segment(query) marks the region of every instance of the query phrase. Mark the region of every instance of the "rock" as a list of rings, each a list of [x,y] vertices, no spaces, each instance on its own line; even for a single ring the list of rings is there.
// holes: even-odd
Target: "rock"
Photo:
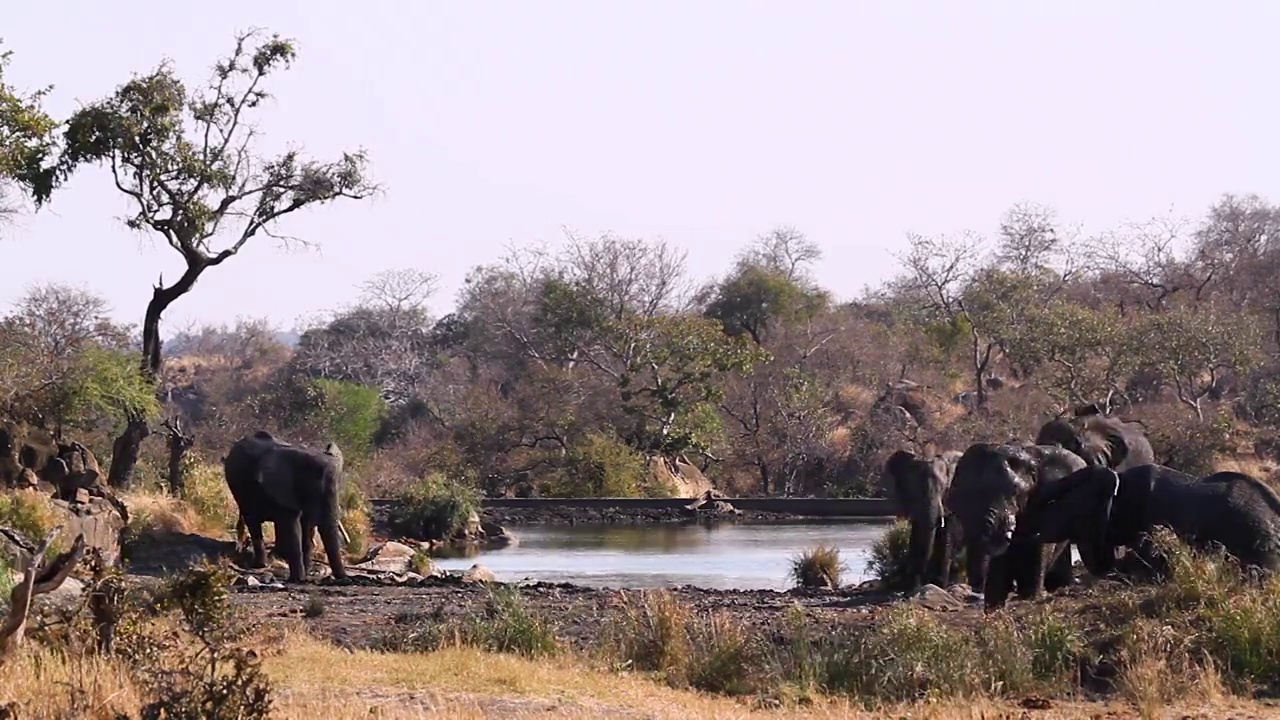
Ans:
[[[256,587],[262,584],[259,579],[251,575],[241,575],[236,577],[232,584],[233,586]]]
[[[405,544],[393,541],[388,541],[372,549],[368,559],[360,563],[350,566],[355,569],[379,572],[387,572],[395,574],[403,574],[411,571],[412,559],[417,551],[413,548]]]
[[[476,563],[462,574],[462,581],[467,582],[489,583],[497,581],[496,577],[491,570],[477,563]]]
[[[716,497],[717,493],[712,490],[708,490],[692,503],[685,506],[686,511],[702,516],[740,515],[742,513],[729,503]]]
[[[964,607],[964,603],[945,590],[933,584],[926,584],[917,589],[911,596],[911,601],[927,609],[938,611],[950,611],[959,610]]]
[[[495,523],[485,521],[481,523],[480,528],[487,543],[493,545],[505,546],[517,543],[517,538],[502,526]]]
[[[80,601],[85,591],[85,585],[81,580],[69,576],[58,588],[48,593],[35,596],[32,601],[32,608],[39,610],[50,608],[67,608],[75,605]]]

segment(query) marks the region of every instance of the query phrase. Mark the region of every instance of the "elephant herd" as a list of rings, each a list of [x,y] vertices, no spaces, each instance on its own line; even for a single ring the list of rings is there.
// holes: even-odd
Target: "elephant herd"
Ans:
[[[964,452],[950,451],[925,458],[901,449],[888,458],[883,471],[911,528],[903,582],[912,589],[926,582],[949,586],[960,549],[969,586],[983,595],[988,610],[1002,606],[1012,592],[1026,599],[1073,583],[1071,548],[1074,544],[1088,573],[1099,577],[1117,570],[1116,550],[1127,547],[1143,566],[1157,568],[1160,560],[1150,537],[1157,527],[1169,528],[1185,544],[1199,548],[1219,546],[1245,566],[1268,572],[1280,569],[1280,496],[1263,482],[1239,472],[1219,472],[1200,478],[1155,463],[1153,449],[1142,425],[1105,415],[1091,407],[1044,424],[1033,443],[1017,442],[971,444]]]

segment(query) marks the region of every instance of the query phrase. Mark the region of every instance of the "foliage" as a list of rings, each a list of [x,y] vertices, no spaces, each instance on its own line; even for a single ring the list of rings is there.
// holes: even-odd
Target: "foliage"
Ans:
[[[436,540],[452,538],[465,529],[469,519],[479,510],[481,495],[475,487],[462,480],[453,479],[440,474],[431,474],[408,486],[399,497],[391,517],[392,526],[403,536],[426,540]]]
[[[13,529],[34,546],[38,544],[62,521],[46,495],[30,488],[17,490],[0,491],[0,526],[5,526]],[[51,544],[48,552],[51,557],[65,550],[68,546],[67,538],[60,535]]]
[[[52,87],[41,88],[31,93],[22,92],[5,82],[5,71],[12,59],[12,51],[0,52],[0,181],[12,180],[34,195],[41,196],[50,191],[44,167],[54,148],[53,134],[57,124],[40,106]]]
[[[582,440],[572,446],[566,454],[564,463],[550,480],[543,493],[547,497],[640,497],[662,493],[664,488],[650,487],[650,478],[645,458],[628,446],[615,438],[599,432],[589,432]]]
[[[320,400],[318,414],[319,421],[342,451],[344,458],[344,467],[348,463],[355,465],[367,458],[372,450],[374,438],[386,413],[386,405],[375,388],[345,381],[322,378],[315,381],[319,391]]]
[[[159,609],[163,612],[176,611],[186,634],[196,642],[191,650],[169,641],[161,647],[133,648],[138,664],[138,675],[156,698],[142,708],[142,719],[179,718],[194,720],[198,718],[268,718],[272,712],[271,685],[256,653],[235,644],[243,632],[234,622],[227,589],[233,576],[226,568],[206,564],[195,566],[167,581]],[[155,650],[167,651],[172,654],[167,662]],[[173,654],[180,658],[179,662],[173,663]],[[139,638],[142,645],[147,639]]]

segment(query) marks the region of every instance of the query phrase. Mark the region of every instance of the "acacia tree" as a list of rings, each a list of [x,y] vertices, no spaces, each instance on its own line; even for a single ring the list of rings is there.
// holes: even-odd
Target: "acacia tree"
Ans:
[[[189,91],[166,61],[150,72],[121,85],[114,93],[77,111],[68,121],[55,173],[59,182],[84,163],[109,167],[115,187],[130,200],[134,213],[125,220],[131,229],[159,234],[186,263],[182,275],[166,286],[162,276],[147,306],[142,331],[142,373],[154,381],[161,368],[160,320],[164,311],[193,288],[201,274],[235,256],[253,238],[261,235],[305,245],[304,241],[280,234],[277,221],[298,210],[342,198],[361,199],[378,190],[368,177],[364,151],[348,152],[333,161],[312,161],[293,148],[275,156],[263,156],[254,147],[259,133],[249,118],[269,96],[262,86],[272,73],[288,67],[296,55],[293,43],[274,34],[264,39],[257,30],[237,35],[232,55],[216,63],[207,87]],[[116,453],[123,458],[119,468],[113,460],[111,484],[128,484],[141,440],[150,432],[142,419],[136,419],[117,442]],[[47,199],[47,194],[36,193],[37,203]]]
[[[51,88],[46,87],[31,93],[23,93],[5,82],[5,70],[11,60],[12,51],[0,53],[0,219],[14,212],[14,208],[6,203],[7,184],[11,183],[34,195],[48,195],[49,174],[43,168],[53,148],[53,133],[57,123],[41,108],[41,101]]]

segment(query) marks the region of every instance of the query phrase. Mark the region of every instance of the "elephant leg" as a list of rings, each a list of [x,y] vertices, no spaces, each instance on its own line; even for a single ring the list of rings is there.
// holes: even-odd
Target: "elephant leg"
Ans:
[[[932,541],[932,550],[930,554],[930,560],[927,570],[927,576],[929,580],[940,587],[945,588],[950,585],[951,547],[948,535],[948,530],[943,524],[939,524],[934,530]]]
[[[1054,546],[1051,551],[1057,554],[1052,557],[1044,575],[1043,586],[1047,593],[1071,585],[1074,579],[1070,547],[1070,543],[1061,543],[1060,546]]]
[[[1015,544],[1004,554],[1009,557],[1010,571],[1017,595],[1020,599],[1027,600],[1036,598],[1043,586],[1045,552],[1042,543],[1024,542]]]
[[[983,589],[984,605],[985,610],[993,610],[1004,606],[1013,589],[1015,565],[1020,554],[1011,546],[1006,552],[990,559],[985,585]]]
[[[314,517],[304,513],[301,519],[301,544],[303,571],[305,575],[309,576],[312,568],[314,553],[314,544],[316,525]]]
[[[283,549],[290,569],[289,582],[294,583],[301,583],[305,581],[305,572],[302,554],[302,536],[301,520],[298,514],[287,518],[280,518],[276,522],[277,547]]]
[[[925,518],[911,519],[910,528],[910,537],[905,572],[903,580],[905,590],[913,590],[921,584],[922,577],[925,573],[933,540],[933,525]]]
[[[321,539],[328,558],[332,576],[338,579],[346,579],[348,576],[345,570],[342,551],[340,527],[336,517],[332,522],[322,521],[319,527]]]
[[[263,568],[267,566],[267,556],[264,538],[262,521],[254,520],[245,521],[252,545],[253,553],[252,567],[257,568]]]
[[[980,538],[969,537],[965,539],[966,565],[967,578],[971,589],[975,592],[984,592],[988,557],[986,549],[986,543]]]

